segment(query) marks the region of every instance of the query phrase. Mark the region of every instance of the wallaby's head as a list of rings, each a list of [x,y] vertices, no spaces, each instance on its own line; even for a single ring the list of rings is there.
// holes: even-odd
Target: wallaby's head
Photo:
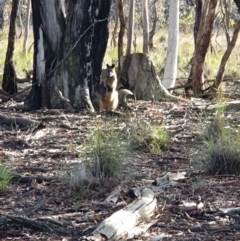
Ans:
[[[115,64],[109,65],[107,63],[107,75],[108,77],[112,77],[115,76]]]

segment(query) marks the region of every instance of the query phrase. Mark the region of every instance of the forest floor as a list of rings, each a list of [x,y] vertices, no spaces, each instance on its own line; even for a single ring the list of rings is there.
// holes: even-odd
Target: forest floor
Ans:
[[[150,184],[167,173],[185,172],[186,178],[177,181],[177,185],[166,189],[164,193],[156,194],[158,208],[151,220],[145,220],[150,223],[146,232],[122,240],[240,240],[240,219],[238,207],[240,207],[240,177],[236,175],[208,175],[204,173],[204,167],[203,163],[205,148],[199,141],[199,136],[212,119],[214,111],[201,110],[192,104],[179,102],[180,103],[138,101],[129,103],[131,110],[125,111],[123,116],[113,116],[105,114],[95,116],[85,111],[71,113],[61,110],[50,110],[30,112],[18,111],[15,107],[16,103],[11,101],[1,107],[1,114],[7,116],[22,117],[37,121],[41,121],[42,125],[34,130],[7,126],[3,122],[0,126],[0,149],[1,163],[14,173],[22,176],[9,185],[9,190],[0,196],[0,240],[81,240],[82,233],[88,233],[99,225],[101,221],[123,207],[122,205],[111,208],[97,205],[97,203],[103,201],[115,187],[119,186],[121,190],[118,201],[127,205],[133,201],[127,194],[131,187],[138,187]],[[80,161],[79,155],[70,147],[78,144],[88,136],[89,131],[94,128],[99,120],[103,123],[110,122],[125,125],[137,123],[141,120],[151,123],[161,124],[172,134],[168,149],[159,155],[138,151],[130,153],[126,160],[129,168],[124,173],[125,179],[118,183],[112,182],[102,187],[102,192],[96,191],[93,186],[89,185],[87,195],[82,199],[77,199],[70,194],[69,177],[72,171]],[[240,125],[240,103],[233,108],[227,108],[224,117],[236,125]],[[43,198],[46,204],[28,217],[21,216],[21,212],[23,212]],[[194,204],[203,203],[202,207],[193,211],[179,208],[190,202]],[[211,102],[201,99],[198,104],[206,106]],[[226,212],[227,208],[234,208],[230,214]],[[54,219],[51,224],[50,219]]]

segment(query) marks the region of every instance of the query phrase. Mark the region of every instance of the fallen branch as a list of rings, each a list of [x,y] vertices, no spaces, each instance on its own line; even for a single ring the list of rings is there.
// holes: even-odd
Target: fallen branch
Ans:
[[[141,196],[133,202],[124,208],[116,212],[106,219],[94,230],[92,234],[96,235],[100,234],[106,236],[108,240],[118,240],[121,238],[127,239],[126,238],[133,228],[134,228],[138,225],[144,220],[145,220],[153,215],[157,205],[157,202],[154,194],[152,190],[146,188],[141,191]]]
[[[42,122],[35,121],[28,119],[20,117],[9,117],[2,115],[0,115],[0,124],[4,124],[10,127],[14,127],[27,128],[38,128],[41,123]]]

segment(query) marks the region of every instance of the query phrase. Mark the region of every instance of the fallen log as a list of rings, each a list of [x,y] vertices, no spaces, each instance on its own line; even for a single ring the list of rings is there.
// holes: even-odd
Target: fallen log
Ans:
[[[153,215],[157,205],[157,201],[155,197],[154,192],[150,189],[146,188],[141,191],[141,196],[127,206],[111,215],[110,217],[106,219],[91,233],[95,236],[100,234],[108,238],[106,240],[118,240],[122,238],[126,238],[132,229],[133,229],[137,226],[144,220],[151,217]]]
[[[32,128],[34,129],[39,127],[41,123],[41,122],[36,121],[28,119],[21,117],[9,117],[4,115],[0,115],[0,124],[3,124],[10,127],[30,128]]]

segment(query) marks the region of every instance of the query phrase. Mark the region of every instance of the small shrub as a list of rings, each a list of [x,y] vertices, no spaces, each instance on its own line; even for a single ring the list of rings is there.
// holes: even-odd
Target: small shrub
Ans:
[[[234,130],[230,128],[225,128],[224,125],[226,124],[223,119],[222,114],[224,110],[219,108],[217,113],[207,128],[203,136],[204,143],[207,149],[206,151],[205,162],[207,172],[212,175],[229,174],[240,174],[240,151],[239,147],[240,143],[240,135],[238,132],[234,132]]]
[[[240,172],[240,152],[239,148],[240,142],[239,134],[237,138],[235,138],[233,133],[227,133],[228,137],[225,136],[223,139],[220,139],[208,147],[206,158],[207,173],[214,175],[229,174],[239,174]]]
[[[74,196],[79,198],[83,198],[88,192],[89,186],[94,187],[97,191],[97,193],[102,195],[104,191],[106,191],[104,186],[109,180],[113,181],[119,177],[123,166],[123,162],[126,156],[128,150],[128,146],[127,139],[123,132],[115,126],[110,124],[105,125],[97,124],[95,129],[91,131],[90,136],[82,147],[83,152],[78,154],[80,158],[84,159],[83,163],[76,169],[72,173],[70,180],[70,186]]]
[[[1,165],[0,168],[0,193],[4,192],[8,189],[8,185],[9,183],[13,177],[13,175],[6,169],[7,168]]]
[[[164,130],[162,126],[152,126],[148,123],[146,122],[142,122],[138,127],[138,129],[133,131],[133,138],[132,147],[137,150],[141,150],[146,152],[150,152],[150,153],[159,155],[164,150],[167,148],[169,137],[168,133]]]
[[[92,175],[97,178],[108,178],[117,177],[120,172],[127,149],[126,142],[122,132],[120,130],[116,129],[111,126],[107,126],[106,129],[101,129],[99,125],[93,132],[90,138],[90,144],[91,148],[88,154],[89,158],[86,162],[87,167],[91,170]]]
[[[93,179],[93,178],[89,170],[87,170],[85,165],[81,164],[76,168],[74,169],[70,178],[70,188],[72,193],[74,197],[78,199],[82,199],[86,196],[87,192],[87,187],[89,184]]]

